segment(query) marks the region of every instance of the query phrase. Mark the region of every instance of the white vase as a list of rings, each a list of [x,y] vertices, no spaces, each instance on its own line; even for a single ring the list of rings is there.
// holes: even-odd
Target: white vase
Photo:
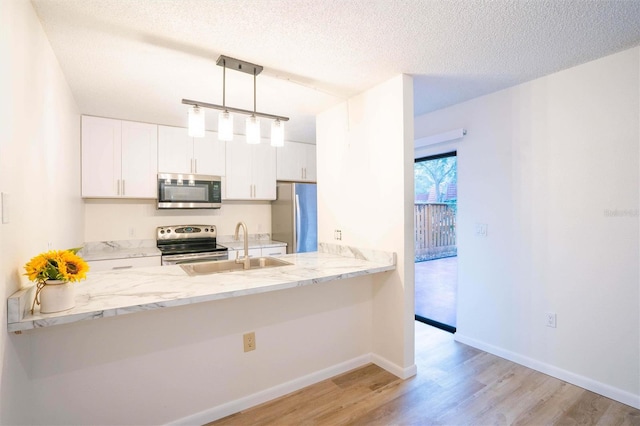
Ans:
[[[39,295],[40,301],[40,313],[51,313],[63,311],[73,308],[75,305],[75,286],[71,282],[60,280],[47,280]]]

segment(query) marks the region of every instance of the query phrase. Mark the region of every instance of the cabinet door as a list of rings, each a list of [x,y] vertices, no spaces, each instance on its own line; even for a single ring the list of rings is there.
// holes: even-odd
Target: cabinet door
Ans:
[[[304,167],[304,181],[317,182],[316,151],[316,144],[301,144],[304,148],[304,156],[305,160]]]
[[[241,199],[245,200],[252,199],[253,190],[252,173],[252,162],[250,145],[247,144],[243,135],[235,135],[234,140],[226,145],[226,189],[225,193],[226,199]]]
[[[233,249],[229,249],[228,252],[228,260],[235,260],[237,255],[239,259],[244,256],[244,249],[235,250]],[[252,258],[257,257],[257,258],[261,257],[262,253],[262,252],[261,248],[251,248],[248,250],[248,254],[249,258]]]
[[[279,247],[263,247],[261,251],[261,253],[263,257],[273,256],[277,256],[286,254],[286,246],[281,246]]]
[[[119,195],[121,170],[121,122],[117,120],[96,117],[82,116],[81,140],[82,152],[82,197],[115,197]]]
[[[188,136],[187,129],[183,128],[166,126],[158,126],[158,172],[163,173],[192,173],[193,144],[192,138]]]
[[[262,139],[261,144],[255,145],[250,145],[251,149],[252,167],[253,199],[266,200],[276,200],[276,149],[271,146],[268,139]]]
[[[316,160],[315,145],[285,141],[285,146],[277,148],[277,179],[291,181],[316,181]]]
[[[277,180],[297,181],[302,179],[302,175],[304,152],[300,146],[301,144],[285,141],[284,146],[276,148],[277,154]]]
[[[88,261],[91,272],[114,270],[129,269],[138,267],[161,266],[161,256],[153,256],[151,257],[144,257],[121,259],[114,259],[102,260]]]
[[[132,198],[157,198],[157,146],[158,126],[152,124],[122,121],[122,153],[122,173],[121,196]]]
[[[223,176],[225,175],[225,141],[219,141],[217,132],[213,132],[207,131],[204,138],[193,138],[194,172],[200,174]]]

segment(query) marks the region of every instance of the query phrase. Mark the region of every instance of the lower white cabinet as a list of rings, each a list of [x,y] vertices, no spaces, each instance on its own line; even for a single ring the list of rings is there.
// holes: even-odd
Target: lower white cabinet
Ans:
[[[249,248],[249,252],[248,254],[250,258],[259,257],[264,257],[282,255],[286,254],[286,246],[281,246],[279,247]],[[239,257],[242,257],[244,254],[244,249],[237,250],[233,249],[228,249],[228,260],[236,260],[236,253],[239,253]]]
[[[237,250],[229,249],[228,252],[228,260],[235,260],[237,254],[240,259],[244,256],[244,249]],[[251,249],[251,247],[248,252],[248,254],[249,258],[260,257],[262,256],[261,249],[259,248],[255,248]]]
[[[148,256],[146,257],[141,257],[118,259],[112,259],[88,261],[91,272],[128,269],[139,267],[161,266],[161,256]]]
[[[275,256],[282,255],[286,254],[286,246],[280,246],[276,247],[263,247],[262,250],[262,255],[263,257],[268,256]]]

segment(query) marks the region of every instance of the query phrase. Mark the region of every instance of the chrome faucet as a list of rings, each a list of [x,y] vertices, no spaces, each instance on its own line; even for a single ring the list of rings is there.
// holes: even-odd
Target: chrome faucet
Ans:
[[[240,253],[236,252],[236,256],[235,263],[243,263],[243,269],[246,270],[250,269],[250,259],[248,253],[248,240],[247,227],[244,222],[238,222],[237,226],[236,224],[234,239],[239,241],[239,230],[241,226],[243,230],[244,248],[244,255],[243,259],[239,259],[239,254]]]

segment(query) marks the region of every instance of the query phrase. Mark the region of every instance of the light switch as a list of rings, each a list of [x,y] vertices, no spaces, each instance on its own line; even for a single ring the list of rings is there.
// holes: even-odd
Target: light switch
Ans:
[[[1,194],[2,208],[2,223],[7,225],[10,221],[9,208],[9,194],[4,192]]]

